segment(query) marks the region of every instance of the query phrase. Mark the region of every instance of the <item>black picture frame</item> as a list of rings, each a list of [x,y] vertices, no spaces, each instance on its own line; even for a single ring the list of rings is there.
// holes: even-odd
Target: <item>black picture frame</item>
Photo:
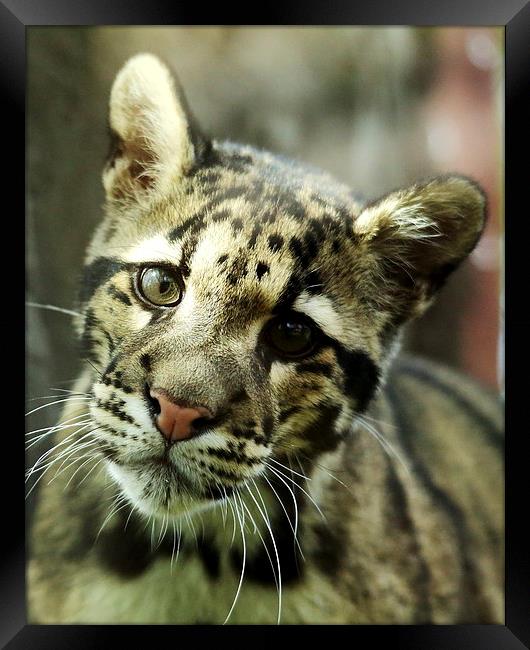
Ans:
[[[182,643],[182,634],[205,640],[209,634],[239,636],[266,643],[276,634],[305,634],[309,631],[315,642],[328,640],[329,635],[346,634],[350,643],[390,644],[409,649],[476,648],[481,650],[518,649],[530,645],[530,592],[528,536],[520,530],[526,519],[524,501],[517,496],[528,494],[527,472],[522,467],[525,430],[516,433],[517,409],[524,407],[527,382],[520,382],[508,374],[506,384],[510,414],[507,418],[506,513],[506,625],[416,626],[355,626],[287,628],[265,627],[256,634],[253,626],[214,629],[198,626],[156,626],[53,626],[27,625],[25,610],[25,562],[23,461],[24,451],[20,436],[7,434],[19,428],[5,426],[3,443],[2,494],[5,508],[0,590],[0,643],[6,648],[100,648],[128,644],[134,648],[157,642],[163,637],[174,644]],[[507,257],[506,296],[517,295],[516,276],[525,270],[524,256],[512,250],[527,242],[524,230],[528,219],[521,194],[526,188],[522,176],[528,165],[518,166],[518,150],[526,147],[527,121],[523,122],[523,94],[528,85],[530,8],[525,0],[448,0],[441,2],[422,0],[356,2],[322,3],[318,8],[307,2],[296,7],[281,3],[260,19],[252,18],[252,24],[301,24],[505,26],[506,78],[505,149],[507,174],[505,180],[505,214],[512,231],[506,234],[506,250],[513,251]],[[124,25],[197,24],[206,17],[209,24],[251,21],[240,8],[231,15],[229,7],[221,7],[217,16],[210,12],[203,16],[175,3],[101,0],[0,0],[0,82],[2,102],[6,115],[2,121],[4,152],[3,197],[25,202],[25,164],[21,142],[25,127],[24,111],[25,89],[25,43],[27,27],[39,25]],[[509,351],[526,350],[524,339],[530,320],[516,298],[506,311],[507,336],[506,359],[510,359]],[[18,386],[19,371],[9,363],[10,368],[3,394],[12,396],[14,386]],[[3,323],[13,325],[15,321],[13,300],[7,306],[11,315]],[[20,413],[18,399],[9,399],[10,410]],[[22,217],[11,208],[9,219],[22,223]],[[12,328],[13,339],[24,329],[16,325]],[[6,514],[9,502],[18,513]],[[6,239],[8,215],[6,211],[3,224]],[[521,218],[514,224],[510,217],[517,213]],[[5,255],[16,247],[10,243]],[[9,135],[13,136],[13,146],[8,145]]]

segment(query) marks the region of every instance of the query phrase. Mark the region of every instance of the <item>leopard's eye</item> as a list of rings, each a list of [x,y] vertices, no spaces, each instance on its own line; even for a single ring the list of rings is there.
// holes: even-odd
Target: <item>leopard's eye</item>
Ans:
[[[266,343],[275,352],[280,356],[291,359],[304,357],[311,353],[315,346],[317,335],[313,326],[300,314],[292,313],[287,315],[275,318],[268,322],[264,329],[263,336]]]
[[[179,273],[176,271],[161,267],[149,267],[141,270],[137,277],[136,285],[139,294],[145,301],[153,305],[166,307],[175,306],[181,299],[183,291],[182,280]]]

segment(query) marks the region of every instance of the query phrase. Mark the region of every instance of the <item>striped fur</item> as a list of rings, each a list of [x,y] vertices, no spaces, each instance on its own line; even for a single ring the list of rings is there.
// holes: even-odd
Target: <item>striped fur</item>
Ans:
[[[481,190],[471,180],[457,176],[440,177],[396,191],[369,204],[360,204],[348,189],[321,172],[249,147],[206,140],[197,128],[176,85],[164,65],[150,55],[138,55],[120,71],[111,93],[110,122],[115,142],[103,175],[107,198],[104,219],[88,249],[77,324],[84,357],[90,362],[74,389],[85,397],[67,404],[50,459],[57,477],[42,488],[32,535],[28,572],[30,621],[52,623],[223,623],[302,623],[445,623],[502,621],[502,424],[499,404],[466,379],[424,362],[396,358],[402,325],[425,310],[449,274],[473,248],[484,226],[485,202]],[[168,448],[157,429],[148,390],[153,385],[188,403],[206,405],[214,418],[200,435]],[[312,327],[314,347],[303,357],[289,360],[275,352],[265,334],[270,324],[294,314]],[[183,290],[176,307],[151,307],[137,292],[140,270],[159,265],[178,274]]]

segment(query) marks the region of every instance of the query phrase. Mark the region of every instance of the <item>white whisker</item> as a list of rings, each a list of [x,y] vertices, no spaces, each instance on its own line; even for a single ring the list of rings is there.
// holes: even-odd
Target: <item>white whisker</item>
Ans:
[[[173,535],[173,545],[171,558],[170,565],[170,570],[172,573],[173,567],[173,563],[178,561],[180,550],[182,529],[180,519],[179,522],[179,530],[177,535],[175,519],[172,519]],[[175,553],[175,545],[176,547],[176,556]]]
[[[74,391],[66,389],[51,387],[50,390],[77,396],[86,396],[91,398],[94,396],[90,393],[89,393],[82,391]]]
[[[393,446],[375,427],[365,420],[363,416],[357,414],[356,416],[367,431],[378,441],[385,452],[390,458],[395,458],[402,466],[407,475],[410,476],[410,471],[402,457]]]
[[[323,470],[330,478],[334,480],[342,486],[352,495],[354,494],[351,487],[347,485],[339,479],[332,473],[330,469],[318,463],[313,461],[316,467]],[[298,457],[296,456],[296,460],[301,468],[302,469],[301,463]]]
[[[69,429],[75,426],[81,427],[75,431],[75,434],[79,433],[88,427],[93,426],[94,422],[91,420],[82,420],[80,421],[71,423],[63,427],[57,428],[54,427],[52,430],[46,433],[36,436],[32,439],[27,441],[26,450],[28,450],[32,447],[37,444],[45,438],[51,435],[57,431],[64,431],[65,429]],[[74,434],[70,434],[65,440],[69,439]],[[60,443],[57,444],[54,448],[58,447]]]
[[[105,457],[103,455],[98,461],[88,472],[79,483],[78,486],[80,486],[88,477],[94,470],[97,467],[105,460]]]
[[[26,482],[34,472],[42,469],[45,465],[42,464],[44,460],[50,456],[66,443],[74,436],[87,427],[87,425],[83,425],[81,429],[77,429],[50,449],[43,453],[30,469],[28,470]],[[73,448],[77,444],[92,433],[92,430],[79,438],[72,441],[66,448],[62,450],[60,455],[52,460],[51,462],[55,462],[60,458],[62,454]]]
[[[278,494],[276,490],[267,476],[263,476],[265,480],[276,497],[282,508],[291,529],[293,533],[294,538],[294,542],[297,547],[302,558],[305,562],[305,557],[303,553],[302,549],[297,536],[298,528],[298,509],[296,499],[293,500],[294,506],[294,512],[295,520],[293,525],[286,508],[282,500]],[[294,497],[294,495],[291,490],[292,497]]]
[[[28,301],[25,302],[26,306],[28,306],[42,309],[62,313],[67,315],[76,316],[81,316],[81,314],[72,310],[67,309],[48,304],[44,304]]]
[[[255,531],[258,535],[261,541],[266,553],[270,563],[272,570],[276,586],[278,591],[279,584],[275,568],[270,554],[268,548],[262,535],[247,505],[243,501],[243,505],[249,517],[254,523]],[[250,488],[246,485],[247,490]]]
[[[282,585],[281,568],[278,550],[273,532],[268,518],[263,511],[262,511],[249,486],[247,486],[248,491],[263,519],[266,525],[272,541],[276,557],[278,572],[278,615],[277,624],[280,624],[282,605]]]
[[[32,435],[34,436],[26,441],[26,450],[38,443],[45,438],[51,435],[57,431],[64,431],[65,429],[69,429],[75,426],[79,426],[83,427],[89,424],[93,424],[92,420],[80,420],[75,422],[71,422],[67,424],[61,425],[56,425],[45,429],[35,430],[26,434],[27,435]],[[45,430],[45,433],[41,433],[39,432]],[[41,435],[36,435],[38,432]]]
[[[48,403],[35,408],[25,414],[26,417],[44,408],[47,408],[56,404],[68,402],[75,402],[73,403],[82,402],[86,402],[91,398],[85,397],[80,396],[78,397],[71,397],[65,398]]]
[[[289,477],[279,470],[267,464],[266,464],[269,470],[271,471],[281,480],[281,476],[285,477],[285,479],[289,480],[293,485],[297,487],[305,494],[315,507],[323,519],[325,520],[327,519],[322,511],[311,495],[293,479]],[[283,481],[285,485],[285,481]]]
[[[100,460],[101,460],[98,455],[92,454],[90,453],[87,458],[75,471],[69,479],[63,489],[63,492],[67,488],[73,479],[80,470],[81,469],[88,463],[95,460],[98,460],[98,464]],[[77,459],[77,462],[83,458],[82,456],[80,459]]]
[[[57,424],[42,428],[33,430],[26,433],[25,436],[28,436],[45,431],[62,430],[62,429],[74,426],[74,424],[70,424],[83,417],[87,417],[87,413],[83,413],[62,421]]]
[[[118,495],[114,503],[111,507],[110,511],[107,515],[100,528],[95,538],[96,543],[103,530],[112,517],[125,507],[128,503],[124,496]]]
[[[246,561],[246,543],[242,521],[239,512],[239,510],[234,502],[234,507],[236,508],[237,516],[239,521],[241,534],[242,544],[243,548],[242,567],[239,583],[236,592],[232,605],[223,623],[223,625],[227,623],[237,602],[240,592],[243,581],[245,571]],[[235,492],[234,496],[236,496],[240,499],[241,505],[241,509],[243,510],[241,499],[239,492]]]
[[[304,479],[308,481],[312,480],[310,479],[312,478],[308,477],[304,474],[299,473],[294,470],[290,467],[288,467],[275,459],[271,457],[270,457],[266,460],[273,462],[286,470],[291,472]]]

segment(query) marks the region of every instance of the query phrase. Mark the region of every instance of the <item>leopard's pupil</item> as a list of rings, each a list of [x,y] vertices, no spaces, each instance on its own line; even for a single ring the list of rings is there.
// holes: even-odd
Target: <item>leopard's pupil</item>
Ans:
[[[280,320],[273,325],[269,332],[269,340],[273,347],[279,352],[288,356],[290,355],[297,356],[307,353],[311,349],[313,341],[313,333],[311,327],[305,323],[294,320]]]

